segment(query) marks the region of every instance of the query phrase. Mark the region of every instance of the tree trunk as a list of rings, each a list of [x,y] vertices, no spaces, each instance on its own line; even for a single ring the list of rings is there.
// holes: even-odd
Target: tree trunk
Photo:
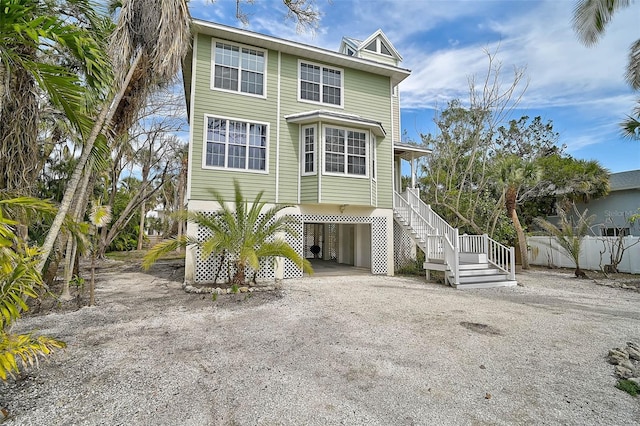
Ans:
[[[179,216],[180,218],[182,212],[184,208],[184,197],[187,178],[188,164],[188,160],[183,159],[182,163],[182,167],[180,173],[178,183],[177,200]],[[180,239],[185,231],[185,221],[181,218],[178,221],[177,237]],[[176,251],[180,251],[179,247]]]
[[[143,249],[144,236],[145,216],[146,213],[145,204],[147,204],[143,201],[140,207],[140,217],[139,228],[138,239],[137,250],[139,251]]]
[[[69,283],[72,278],[75,268],[77,248],[77,243],[73,237],[69,236],[67,243],[65,258],[65,268],[62,295],[60,297],[64,302],[72,299],[70,294]],[[74,201],[75,207],[72,218],[76,222],[80,221],[84,212],[88,196],[87,190],[91,176],[91,171],[93,167],[93,161],[90,161],[87,168],[85,169],[82,182],[79,191],[76,192]]]
[[[90,291],[89,306],[93,306],[95,302],[95,264],[96,256],[94,251],[92,251],[91,258],[91,270],[90,287]]]
[[[120,89],[112,102],[105,101],[103,108],[98,117],[90,135],[85,142],[82,153],[65,190],[65,192],[56,216],[46,237],[42,247],[42,253],[37,268],[41,273],[45,264],[52,251],[55,241],[62,227],[65,218],[69,210],[79,184],[81,176],[97,138],[101,132],[105,124],[110,122],[118,106],[122,100],[128,84],[142,56],[142,52],[138,52],[130,67],[129,71]]]
[[[518,244],[521,256],[522,266],[523,269],[529,269],[529,265],[527,245],[526,236],[521,225],[517,214],[516,209],[512,209],[509,215],[512,220],[517,236]]]

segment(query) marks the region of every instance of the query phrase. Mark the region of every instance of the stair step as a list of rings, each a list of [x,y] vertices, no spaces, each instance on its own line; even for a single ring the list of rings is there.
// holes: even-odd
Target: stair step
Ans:
[[[445,263],[441,262],[424,262],[423,265],[423,269],[433,271],[444,271],[448,270],[448,266]]]
[[[503,287],[516,286],[518,281],[512,280],[502,280],[500,281],[487,282],[477,283],[462,283],[458,285],[453,285],[455,288],[463,290],[466,289],[482,289],[499,287]]]
[[[464,269],[460,268],[460,276],[476,276],[497,275],[506,275],[503,271],[496,270],[495,268],[488,268],[482,269]]]
[[[487,261],[487,255],[484,253],[471,253],[466,252],[462,253],[459,253],[459,258],[461,262],[472,263],[486,263]]]
[[[494,268],[490,268],[489,264],[487,263],[460,263],[459,265],[459,269],[461,270],[476,271],[481,271],[489,269],[490,270]]]
[[[479,275],[469,276],[459,276],[459,280],[461,284],[477,283],[494,282],[507,280],[507,274],[493,274],[491,275],[485,275],[477,276]]]

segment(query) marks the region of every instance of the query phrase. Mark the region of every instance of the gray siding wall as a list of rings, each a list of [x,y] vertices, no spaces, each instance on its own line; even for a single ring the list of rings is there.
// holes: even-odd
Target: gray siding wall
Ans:
[[[582,204],[577,204],[577,208],[581,212],[588,208],[589,214],[597,215],[592,225],[598,225],[602,224],[607,228],[617,227],[622,228],[629,228],[631,235],[640,236],[640,221],[636,221],[631,227],[627,222],[630,216],[640,213],[638,210],[640,207],[640,189],[635,190],[612,191],[608,196]],[[592,229],[598,234],[601,229],[597,226]]]

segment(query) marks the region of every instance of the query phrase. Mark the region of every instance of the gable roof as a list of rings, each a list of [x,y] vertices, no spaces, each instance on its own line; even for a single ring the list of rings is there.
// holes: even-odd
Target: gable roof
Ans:
[[[378,29],[365,40],[361,40],[350,37],[343,37],[340,46],[339,51],[346,54],[346,45],[356,52],[356,56],[360,57],[362,52],[367,52],[387,57],[389,56],[374,52],[369,51],[365,48],[373,41],[379,39],[385,46],[388,49],[391,56],[397,63],[401,62],[403,58],[388,38],[381,29]]]
[[[610,186],[610,191],[615,191],[635,189],[640,189],[640,170],[632,170],[634,171],[629,171],[610,174],[609,178]]]
[[[379,29],[375,32],[360,44],[360,50],[365,48],[369,43],[377,38],[381,39],[385,44],[390,51],[390,52],[398,61],[402,61],[402,57],[387,37],[382,31],[383,30]]]
[[[314,60],[321,61],[340,66],[364,71],[390,77],[396,84],[407,78],[411,74],[410,70],[384,63],[362,58],[347,56],[341,53],[301,43],[283,39],[229,26],[196,19],[192,19],[192,33],[200,33],[245,44],[278,51]]]

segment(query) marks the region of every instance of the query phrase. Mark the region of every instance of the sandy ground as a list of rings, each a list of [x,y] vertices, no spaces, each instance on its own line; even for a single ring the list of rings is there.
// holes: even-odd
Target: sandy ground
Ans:
[[[27,317],[18,324],[19,330],[36,330],[65,340],[69,347],[18,380],[0,386],[0,405],[9,411],[8,425],[423,425],[558,425],[640,425],[640,400],[616,389],[612,366],[605,361],[608,350],[632,340],[640,343],[640,292],[605,287],[555,271],[518,274],[518,279],[525,287],[462,291],[414,278],[369,276],[317,277],[286,281],[280,293],[220,296],[216,302],[208,296],[183,293],[178,269],[165,263],[146,274],[134,268],[103,267],[98,278],[98,306],[75,311]]]

